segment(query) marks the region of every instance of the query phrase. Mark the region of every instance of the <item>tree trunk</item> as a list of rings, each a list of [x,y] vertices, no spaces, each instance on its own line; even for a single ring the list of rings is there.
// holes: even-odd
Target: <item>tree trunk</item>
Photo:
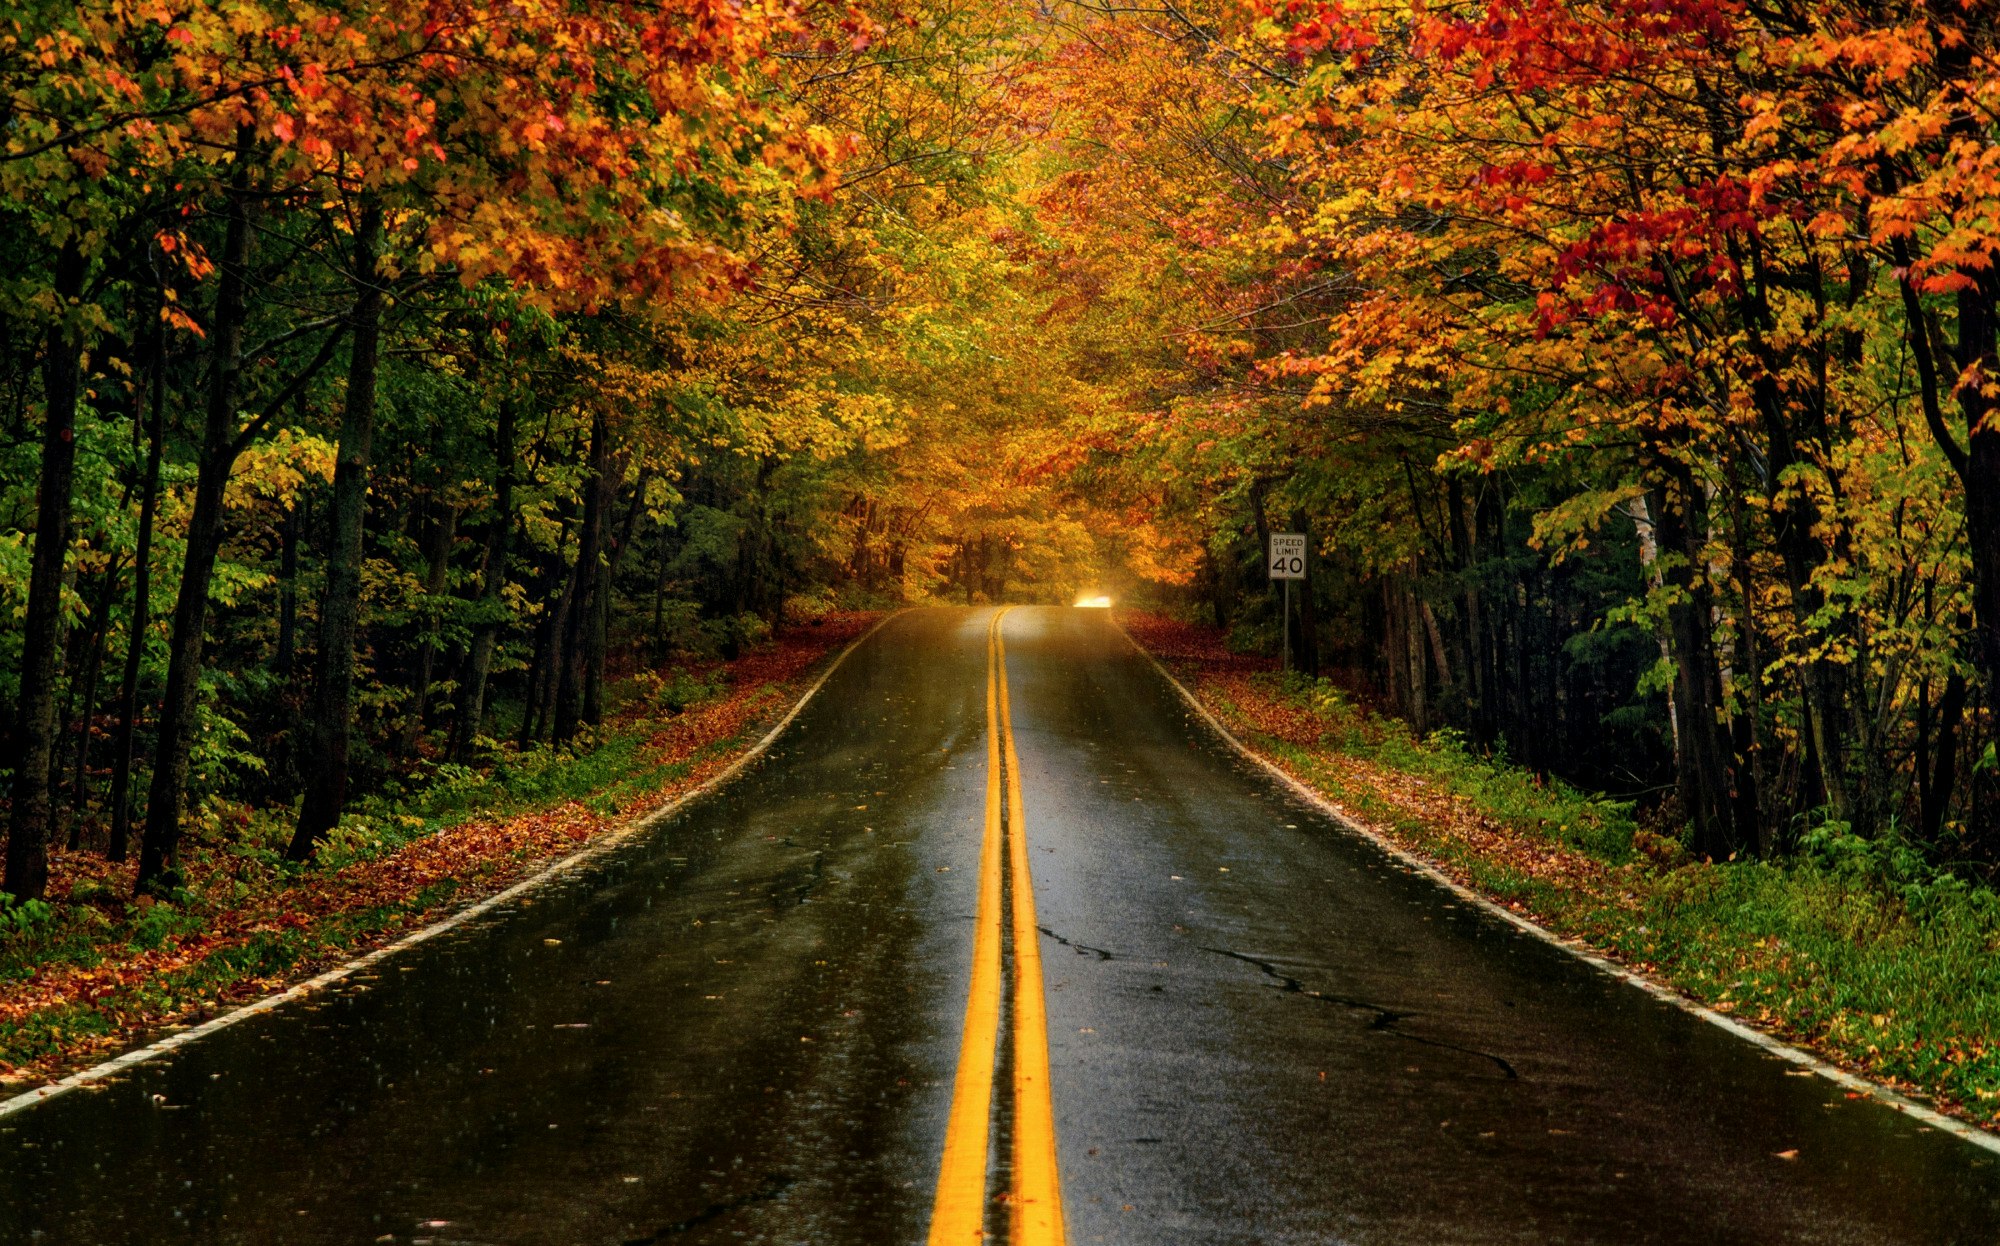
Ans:
[[[160,475],[164,436],[165,341],[161,334],[154,352],[150,382],[150,423],[135,560],[132,618],[120,686],[118,731],[111,796],[110,837],[106,856],[117,863],[126,860],[130,833],[129,795],[136,729],[137,687],[151,615],[151,549],[157,513]]]
[[[1298,611],[1297,638],[1294,648],[1295,669],[1302,671],[1308,678],[1317,678],[1319,671],[1318,621],[1315,589],[1317,561],[1309,523],[1303,510],[1293,511],[1292,520],[1295,530],[1306,534],[1306,577],[1296,586],[1301,598]]]
[[[1959,354],[1962,370],[1975,371],[1982,381],[1959,386],[1958,395],[1968,434],[1961,475],[1965,496],[1967,548],[1973,571],[1977,655],[1990,690],[2000,689],[2000,421],[1995,414],[1996,401],[1983,391],[2000,378],[2000,358],[1996,358],[1996,335],[2000,335],[2000,314],[1996,314],[1995,277],[1991,272],[1981,275],[1976,289],[1961,293]]]
[[[1408,666],[1408,719],[1419,735],[1430,731],[1430,679],[1426,664],[1420,605],[1414,588],[1405,582],[1399,586],[1399,608],[1402,626],[1402,637],[1405,647],[1404,658]]]
[[[382,293],[377,271],[382,229],[382,211],[373,200],[363,203],[354,241],[353,274],[357,296],[351,319],[353,337],[335,472],[326,583],[317,632],[316,670],[311,724],[317,746],[309,766],[299,820],[286,854],[291,861],[310,860],[324,836],[338,823],[344,809],[350,767],[353,706],[353,672],[363,554],[363,534],[375,415]]]
[[[54,755],[55,691],[60,651],[63,579],[68,550],[75,457],[75,421],[82,390],[82,338],[80,329],[67,319],[71,303],[82,291],[87,265],[76,241],[65,246],[56,263],[55,287],[58,321],[47,333],[43,372],[46,402],[35,537],[24,631],[17,717],[20,752],[16,761],[3,890],[17,900],[40,899],[46,891],[51,769]]]
[[[399,755],[407,757],[413,754],[423,734],[438,648],[435,637],[436,618],[427,610],[418,646],[409,712],[400,730],[397,745]],[[457,533],[458,507],[448,504],[438,507],[434,502],[435,522],[427,530],[425,597],[427,605],[437,605],[442,598],[448,581],[450,553]]]
[[[642,469],[636,481],[631,501],[615,535],[608,541],[603,560],[596,606],[591,622],[591,633],[585,660],[584,719],[593,725],[601,724],[604,713],[604,687],[608,657],[608,638],[618,571],[625,552],[633,540],[647,485],[648,473]],[[626,459],[621,455],[603,482],[601,495],[607,523],[616,500],[618,481],[623,477]]]
[[[120,553],[114,556],[106,568],[87,634],[83,677],[72,686],[77,703],[71,707],[70,717],[76,722],[73,766],[67,797],[57,815],[59,831],[66,824],[65,846],[72,851],[79,847],[82,821],[81,814],[87,799],[87,779],[92,739],[92,729],[111,609],[123,567]]]
[[[1827,557],[1816,531],[1821,517],[1819,506],[1802,486],[1783,496],[1795,468],[1812,466],[1787,421],[1787,407],[1774,382],[1766,378],[1753,386],[1770,446],[1766,488],[1776,545],[1782,560],[1798,635],[1806,639],[1829,631],[1817,618],[1827,599],[1813,577]],[[1850,821],[1855,812],[1848,775],[1848,734],[1845,729],[1849,709],[1844,668],[1824,655],[1825,646],[1813,646],[1816,652],[1800,663],[1810,750],[1816,761],[1816,778],[1834,819]]]
[[[1383,691],[1387,704],[1393,712],[1408,716],[1410,697],[1407,664],[1403,657],[1404,643],[1401,631],[1401,599],[1395,579],[1385,576],[1378,581],[1381,620],[1380,649],[1383,678]]]
[[[582,721],[593,726],[601,724],[604,716],[604,690],[610,617],[610,580],[608,572],[600,572],[588,617],[583,658]]]
[[[1942,830],[1956,782],[1957,735],[1966,707],[1968,685],[1963,676],[1954,671],[1948,678],[1938,715],[1934,751],[1927,738],[1917,757],[1920,781],[1919,825],[1925,842],[1934,842]],[[1934,756],[1926,757],[1924,752],[1934,752]]]
[[[1226,630],[1230,624],[1230,603],[1228,592],[1230,586],[1212,549],[1205,543],[1200,552],[1196,581],[1197,592],[1209,607],[1213,627]]]
[[[153,774],[141,844],[137,889],[143,893],[164,893],[179,885],[175,869],[187,781],[190,739],[197,711],[210,587],[223,536],[226,484],[236,457],[234,435],[245,323],[247,270],[251,246],[250,197],[242,172],[230,193],[216,304],[210,326],[211,360],[200,462],[171,637],[168,671],[157,732]]]
[[[1458,679],[1454,683],[1460,717],[1473,739],[1484,745],[1491,739],[1485,719],[1479,657],[1480,609],[1474,570],[1476,557],[1462,477],[1455,472],[1446,475],[1446,523],[1454,575],[1457,581],[1457,625],[1453,631]]]
[[[592,725],[602,724],[604,713],[604,687],[608,654],[608,635],[618,571],[625,552],[633,539],[647,484],[648,473],[642,469],[634,488],[632,499],[620,524],[618,532],[608,543],[604,558],[586,655],[583,718]],[[616,497],[618,480],[623,476],[625,459],[621,456],[602,482],[601,498],[607,521]]]
[[[603,414],[594,415],[588,452],[588,477],[582,493],[582,525],[570,604],[565,620],[552,737],[557,744],[572,740],[583,717],[584,652],[589,642],[600,579],[600,559],[604,518],[604,482],[607,474],[608,434]]]
[[[494,438],[496,465],[494,519],[488,532],[482,577],[481,617],[468,654],[467,671],[450,749],[451,760],[463,764],[473,741],[482,730],[487,685],[504,606],[504,590],[513,516],[513,498],[515,410],[511,397],[500,403]]]
[[[558,568],[560,589],[537,650],[541,654],[539,690],[534,719],[536,738],[547,737],[552,744],[558,740],[558,707],[570,654],[567,644],[570,617],[574,609],[580,571],[576,564],[560,564]]]
[[[1251,576],[1252,582],[1274,609],[1282,609],[1281,585],[1268,576],[1271,532],[1265,502],[1270,481],[1259,477],[1251,480],[1248,487],[1248,500],[1257,541],[1258,550]]]
[[[672,530],[666,523],[657,524],[656,538],[652,630],[652,648],[656,660],[664,659],[668,650],[664,624],[665,618],[664,608],[671,564],[671,540]]]
[[[1479,574],[1475,569],[1470,578],[1467,589],[1468,627],[1473,634],[1474,660],[1479,704],[1478,737],[1485,745],[1495,743],[1501,732],[1502,698],[1497,685],[1497,624],[1490,617],[1486,599],[1481,589]],[[1500,481],[1493,479],[1482,483],[1474,503],[1473,539],[1474,567],[1502,554],[1504,519],[1500,512]]]
[[[538,740],[551,723],[557,688],[557,668],[562,660],[561,644],[575,586],[575,574],[566,557],[571,519],[566,513],[560,521],[553,563],[544,573],[543,614],[538,626],[520,737],[520,747],[525,749]]]
[[[1741,492],[1731,489],[1732,572],[1740,602],[1740,616],[1737,620],[1734,659],[1747,688],[1746,702],[1731,718],[1732,807],[1738,843],[1754,844],[1759,856],[1769,859],[1782,848],[1771,822],[1762,815],[1763,781],[1762,750],[1758,732],[1762,718],[1762,663],[1757,644],[1755,597]]]
[[[1693,828],[1693,852],[1722,860],[1739,848],[1729,801],[1728,751],[1720,729],[1720,673],[1710,632],[1711,596],[1706,580],[1696,572],[1702,564],[1693,481],[1684,469],[1668,469],[1668,484],[1654,493],[1651,507],[1661,553],[1681,557],[1661,574],[1669,587],[1678,590],[1668,608],[1668,632],[1676,674],[1672,691],[1676,712],[1680,796]]]
[[[297,657],[297,580],[299,568],[300,530],[303,524],[299,502],[294,501],[287,509],[281,528],[281,536],[278,633],[273,668],[288,679],[295,672]]]
[[[543,688],[548,679],[546,671],[549,653],[553,645],[552,635],[555,604],[545,601],[544,614],[536,623],[533,636],[534,641],[528,669],[528,681],[523,698],[522,715],[516,741],[517,749],[526,750],[534,745],[539,737],[543,703]]]

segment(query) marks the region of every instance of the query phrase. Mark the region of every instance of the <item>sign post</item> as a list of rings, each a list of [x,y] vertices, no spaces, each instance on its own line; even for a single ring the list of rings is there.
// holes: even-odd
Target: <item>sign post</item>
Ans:
[[[1283,670],[1290,671],[1290,640],[1291,586],[1293,581],[1306,579],[1307,557],[1307,536],[1303,533],[1270,533],[1268,555],[1269,578],[1284,581],[1283,611],[1281,629],[1283,640]]]

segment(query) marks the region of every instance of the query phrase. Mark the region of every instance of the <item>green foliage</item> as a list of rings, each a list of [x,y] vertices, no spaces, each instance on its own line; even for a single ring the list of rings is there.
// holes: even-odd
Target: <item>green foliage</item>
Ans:
[[[55,921],[55,911],[46,903],[38,899],[18,900],[8,893],[0,892],[0,942],[23,938],[49,926]]]
[[[638,684],[648,704],[663,716],[671,716],[718,694],[722,687],[722,670],[718,668],[700,669],[678,668],[669,673],[657,673],[639,678]]]
[[[191,904],[162,901],[146,904],[135,904],[127,928],[127,947],[133,950],[140,951],[159,949],[171,938],[199,930],[202,924],[202,916]]]

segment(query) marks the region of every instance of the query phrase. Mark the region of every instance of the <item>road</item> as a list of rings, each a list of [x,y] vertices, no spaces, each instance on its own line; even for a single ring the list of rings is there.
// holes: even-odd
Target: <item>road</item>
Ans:
[[[1808,1075],[1463,903],[1299,802],[1215,740],[1099,610],[920,610],[899,617],[854,652],[771,750],[740,776],[561,882],[373,966],[342,987],[232,1026],[119,1077],[0,1120],[0,1243],[912,1243],[987,1239],[1020,1243],[1991,1243],[2000,1240],[2000,1158]]]

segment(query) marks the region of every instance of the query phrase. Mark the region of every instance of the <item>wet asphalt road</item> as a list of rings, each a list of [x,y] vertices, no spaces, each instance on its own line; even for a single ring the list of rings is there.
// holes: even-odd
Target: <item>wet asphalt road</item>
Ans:
[[[925,1238],[958,1056],[973,938],[985,785],[985,610],[931,610],[901,616],[852,655],[774,748],[741,776],[575,876],[386,961],[344,987],[237,1025],[91,1090],[0,1120],[0,1243],[915,1243]],[[1004,621],[1044,970],[1055,1123],[1069,1240],[1084,1243],[1992,1243],[2000,1240],[2000,1158],[1844,1093],[1456,902],[1251,772],[1203,729],[1100,612],[1022,607]]]

